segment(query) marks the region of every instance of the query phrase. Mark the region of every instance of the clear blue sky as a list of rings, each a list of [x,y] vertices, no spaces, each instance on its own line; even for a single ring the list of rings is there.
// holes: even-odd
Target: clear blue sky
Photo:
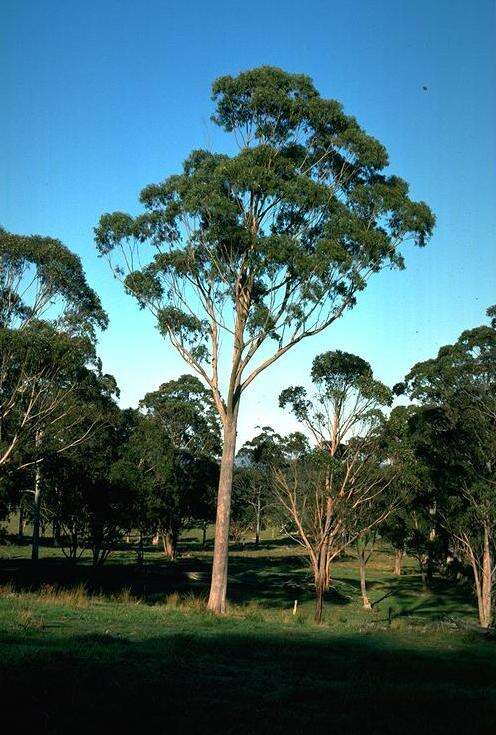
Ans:
[[[186,369],[153,327],[153,321],[112,281],[105,263],[97,258],[91,232],[101,213],[115,209],[137,211],[137,194],[143,186],[178,170],[191,148],[223,145],[223,137],[210,123],[210,84],[217,76],[268,63],[312,76],[322,95],[334,97],[390,150],[391,170],[410,181],[413,196],[429,202],[438,219],[435,235],[427,250],[407,252],[407,271],[379,275],[356,307],[323,336],[306,342],[274,366],[254,385],[241,414],[240,440],[248,438],[257,423],[270,423],[283,430],[291,426],[277,408],[277,395],[282,386],[304,381],[313,356],[324,349],[347,349],[370,360],[379,378],[391,384],[399,380],[413,363],[433,355],[439,346],[455,339],[462,329],[481,323],[485,308],[496,301],[496,90],[495,13],[493,0],[333,0],[225,2],[162,0],[3,0],[0,12],[0,102],[0,224],[15,232],[55,235],[81,255],[90,283],[99,291],[112,323],[99,342],[105,369],[118,377],[124,405],[135,404],[144,393]]]

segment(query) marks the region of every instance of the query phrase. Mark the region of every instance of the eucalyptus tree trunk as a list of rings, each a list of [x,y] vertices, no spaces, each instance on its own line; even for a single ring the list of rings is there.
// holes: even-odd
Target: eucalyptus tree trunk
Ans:
[[[73,524],[72,530],[70,538],[71,538],[70,543],[71,543],[70,554],[70,559],[76,564],[77,558],[79,538],[78,532],[76,524]]]
[[[174,529],[169,529],[162,533],[162,541],[163,545],[164,553],[170,560],[176,559],[178,535]]]
[[[225,613],[228,570],[228,554],[232,483],[235,452],[239,401],[233,410],[227,413],[223,428],[223,449],[220,467],[220,473],[218,491],[214,546],[211,585],[208,603],[208,609],[216,613]]]
[[[427,569],[428,562],[428,558],[425,554],[420,556],[419,561],[419,565],[421,577],[422,588],[423,592],[427,592],[429,589]]]
[[[139,531],[139,537],[137,553],[137,563],[139,567],[143,567],[144,557],[144,556],[143,533],[141,529]]]
[[[315,612],[314,621],[320,624],[322,621],[324,601],[325,594],[328,590],[330,585],[329,562],[329,540],[326,539],[319,550],[313,563],[314,580],[316,595]]]
[[[323,612],[324,598],[327,587],[326,582],[325,575],[323,575],[321,570],[317,569],[315,572],[315,595],[316,593],[314,619],[317,624],[320,624],[322,622]]]
[[[394,574],[396,576],[401,576],[402,570],[402,562],[404,554],[404,551],[401,549],[396,549],[395,551]]]
[[[482,564],[480,568],[479,567],[474,554],[471,549],[471,558],[474,575],[478,607],[479,622],[481,627],[485,629],[489,628],[492,623],[492,581],[492,556],[490,544],[490,535],[488,527],[485,525],[484,534]]]
[[[372,606],[368,597],[367,591],[366,580],[366,561],[364,553],[360,551],[359,555],[360,577],[360,583],[362,599],[364,609],[371,610]]]
[[[23,498],[21,498],[19,509],[18,533],[18,535],[19,540],[22,540],[24,537],[24,526],[25,522],[24,511],[24,507]]]
[[[492,567],[492,557],[490,545],[489,531],[487,527],[484,530],[484,547],[482,573],[482,606],[481,625],[486,628],[490,627],[492,623]]]
[[[257,494],[256,507],[256,517],[255,540],[255,546],[259,546],[260,541],[261,523],[261,506],[260,489]]]
[[[34,492],[33,515],[32,551],[31,555],[32,561],[36,562],[39,558],[40,525],[41,519],[42,480],[40,464],[37,462],[35,472]]]
[[[52,525],[53,545],[56,547],[60,546],[60,524],[57,518],[56,517],[53,521]]]
[[[35,465],[34,497],[33,510],[33,523],[32,546],[32,552],[31,557],[33,562],[37,562],[39,557],[40,526],[41,520],[42,483],[41,468],[41,464],[38,460]],[[42,432],[37,430],[35,437],[35,447],[38,448],[42,438]]]

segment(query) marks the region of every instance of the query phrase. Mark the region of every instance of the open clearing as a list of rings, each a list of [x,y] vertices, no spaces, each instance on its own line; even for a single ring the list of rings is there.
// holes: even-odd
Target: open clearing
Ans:
[[[2,547],[0,565],[1,686],[4,716],[40,732],[66,733],[111,728],[125,733],[151,726],[155,731],[303,733],[307,731],[401,733],[491,733],[496,722],[496,643],[470,626],[476,617],[469,590],[436,579],[434,590],[424,594],[413,561],[407,560],[401,579],[391,575],[392,557],[383,550],[369,564],[370,598],[377,603],[373,612],[362,611],[356,561],[348,557],[334,566],[334,588],[327,601],[323,627],[312,623],[313,602],[307,569],[298,549],[281,540],[266,539],[257,551],[249,544],[232,548],[230,575],[231,612],[221,619],[203,611],[211,551],[201,551],[194,533],[181,543],[181,558],[168,563],[158,550],[147,550],[144,569],[137,568],[134,554],[128,551],[116,552],[102,569],[95,573],[84,559],[73,569],[57,549],[43,548],[38,570],[33,570],[26,547]],[[294,599],[298,599],[298,615],[292,616]]]

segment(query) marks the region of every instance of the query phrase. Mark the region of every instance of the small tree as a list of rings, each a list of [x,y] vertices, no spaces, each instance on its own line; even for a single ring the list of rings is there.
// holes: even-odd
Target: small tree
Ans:
[[[355,546],[356,555],[359,563],[360,583],[360,587],[363,607],[367,610],[372,610],[372,605],[368,596],[366,576],[366,571],[367,565],[374,551],[377,538],[377,528],[373,526],[356,539]]]
[[[330,567],[332,562],[343,550],[385,519],[394,507],[392,503],[378,503],[381,497],[390,485],[393,477],[388,465],[384,465],[379,449],[380,437],[377,428],[382,421],[379,407],[389,405],[393,395],[385,386],[374,378],[369,364],[357,356],[338,351],[325,353],[314,358],[311,375],[316,390],[311,400],[303,387],[288,388],[280,394],[281,407],[290,406],[293,412],[316,440],[317,449],[304,460],[294,462],[288,471],[276,472],[276,493],[283,508],[294,525],[294,537],[307,551],[313,572],[316,594],[316,621],[321,622],[324,596],[330,585]],[[362,512],[365,505],[369,512]]]
[[[121,481],[120,477],[114,476],[114,468],[126,446],[132,424],[129,420],[128,412],[121,412],[115,406],[106,415],[106,421],[95,429],[84,444],[79,444],[62,456],[53,455],[46,463],[44,473],[47,509],[52,518],[56,518],[60,526],[60,545],[65,555],[74,562],[87,547],[91,550],[94,566],[101,566],[119,543],[123,535],[133,527],[137,516],[137,488]]]
[[[219,613],[225,610],[230,509],[237,426],[241,396],[259,374],[305,338],[322,332],[356,302],[357,294],[364,289],[370,276],[386,267],[403,267],[403,259],[397,248],[407,240],[424,246],[435,223],[428,206],[408,198],[408,184],[399,178],[382,173],[388,164],[386,149],[375,139],[365,133],[353,117],[345,115],[339,102],[320,97],[310,78],[265,66],[238,75],[221,77],[213,84],[214,122],[233,137],[240,150],[232,155],[193,150],[180,173],[143,189],[140,197],[146,212],[135,217],[119,212],[103,215],[95,232],[99,252],[108,258],[115,276],[123,281],[127,291],[154,313],[161,331],[210,388],[223,427],[223,447],[219,482],[215,542],[209,608]]]
[[[148,398],[155,394],[148,394],[146,400],[149,412],[145,415],[137,412],[134,417],[135,425],[120,458],[113,467],[112,474],[115,479],[137,492],[135,526],[139,528],[141,535],[151,532],[161,535],[165,555],[171,559],[175,558],[180,534],[184,527],[194,522],[202,522],[211,518],[213,489],[218,478],[218,465],[213,457],[198,450],[215,447],[215,432],[205,431],[203,436],[193,430],[198,424],[198,407],[188,403],[181,406],[175,401],[176,410],[171,412],[170,421],[164,420],[170,407],[168,401]],[[156,402],[160,403],[162,414],[158,414]],[[183,442],[183,446],[177,446],[174,441]],[[159,393],[164,399],[164,390]]]
[[[395,551],[395,574],[400,575],[403,555],[407,551],[417,560],[424,590],[431,585],[435,564],[440,561],[445,539],[441,534],[439,514],[445,502],[445,493],[434,461],[435,455],[442,452],[443,442],[442,438],[446,428],[444,416],[437,411],[428,410],[421,405],[396,406],[391,412],[381,434],[383,453],[395,470],[394,489],[401,497],[401,505],[389,516],[381,527],[381,534],[390,541]]]
[[[282,464],[284,460],[284,445],[281,437],[270,427],[263,427],[261,432],[251,440],[245,443],[238,453],[237,458],[238,466],[235,473],[235,486],[242,486],[243,499],[251,516],[249,526],[253,529],[255,536],[255,546],[259,545],[261,531],[264,525],[264,517],[274,502],[272,488],[272,474],[274,469]]]
[[[210,393],[195,376],[187,374],[161,385],[158,390],[148,393],[140,403],[140,407],[151,421],[148,432],[149,440],[154,444],[153,457],[159,458],[161,441],[170,466],[166,481],[157,477],[158,482],[154,485],[153,500],[155,507],[154,513],[166,555],[171,559],[175,558],[178,540],[182,528],[193,520],[202,523],[212,520],[212,483],[218,475],[217,461],[221,448],[219,419]],[[145,457],[147,450],[144,446],[144,467],[150,466]],[[160,518],[159,506],[162,514]]]

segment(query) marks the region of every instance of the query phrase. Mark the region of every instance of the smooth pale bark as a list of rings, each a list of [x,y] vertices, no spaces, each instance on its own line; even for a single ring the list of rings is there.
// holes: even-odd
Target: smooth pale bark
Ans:
[[[396,549],[395,554],[394,572],[395,576],[401,576],[402,570],[402,564],[404,553],[405,552],[401,549]]]
[[[325,541],[315,558],[313,565],[314,580],[316,596],[315,613],[315,622],[320,623],[322,622],[324,600],[325,594],[328,590],[330,586],[330,577],[328,553],[329,549],[329,542]]]
[[[421,575],[422,587],[424,591],[428,591],[432,587],[433,575],[433,566],[431,558],[429,553],[424,553],[426,554],[421,554],[418,558],[419,566]]]
[[[236,441],[238,408],[226,416],[224,424],[223,449],[220,467],[220,473],[218,491],[212,575],[210,593],[208,603],[208,609],[221,615],[226,612],[226,601],[228,565],[229,530],[231,505],[232,483]]]
[[[363,605],[364,609],[371,610],[372,606],[368,597],[367,591],[366,580],[366,561],[363,553],[359,553],[360,579],[360,583],[362,598]]]
[[[493,567],[489,530],[486,525],[484,530],[483,555],[481,569],[471,548],[470,552],[475,584],[478,607],[479,621],[481,627],[486,629],[490,627],[492,623],[492,590],[493,584],[492,575],[492,565]]]
[[[424,592],[428,591],[428,587],[426,569],[425,563],[422,561],[419,562],[421,576],[422,588]]]
[[[41,518],[42,481],[40,464],[38,463],[35,470],[34,498],[33,509],[33,526],[31,559],[35,562],[39,559],[40,524]]]
[[[314,621],[318,624],[322,623],[323,612],[324,596],[327,588],[326,585],[325,578],[321,576],[318,570],[315,577],[315,593],[316,595]]]
[[[74,562],[78,561],[77,560],[78,544],[79,539],[78,538],[78,531],[76,525],[74,525],[72,530],[71,537],[70,559]]]
[[[326,538],[323,543],[319,552],[317,556],[318,566],[318,576],[322,581],[324,585],[324,590],[327,591],[330,585],[330,573],[329,552],[330,542],[328,538]]]
[[[164,553],[170,560],[176,559],[177,549],[178,533],[170,529],[162,533],[162,541],[163,545]]]

